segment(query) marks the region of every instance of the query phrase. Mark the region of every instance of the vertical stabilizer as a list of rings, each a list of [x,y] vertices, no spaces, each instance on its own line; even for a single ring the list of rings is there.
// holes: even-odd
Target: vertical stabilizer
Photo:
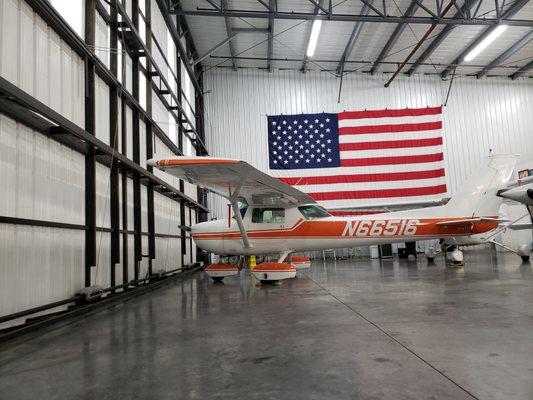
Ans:
[[[474,217],[491,216],[497,216],[502,199],[496,195],[498,190],[506,186],[510,178],[519,155],[490,155],[482,166],[476,170],[470,178],[460,190],[454,194],[450,201],[446,204],[445,208],[455,215]]]

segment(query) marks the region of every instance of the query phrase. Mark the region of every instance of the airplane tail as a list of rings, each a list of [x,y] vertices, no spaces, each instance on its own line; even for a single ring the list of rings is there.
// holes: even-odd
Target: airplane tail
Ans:
[[[496,195],[498,190],[506,186],[514,169],[517,160],[519,155],[490,155],[486,160],[482,167],[477,170],[466,183],[449,201],[444,207],[452,215],[462,215],[470,217],[497,216],[502,199]]]

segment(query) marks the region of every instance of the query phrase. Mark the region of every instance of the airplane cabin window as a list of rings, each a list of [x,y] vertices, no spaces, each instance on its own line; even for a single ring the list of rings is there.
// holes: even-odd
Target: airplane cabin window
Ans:
[[[302,206],[298,207],[299,210],[302,214],[306,220],[312,220],[322,218],[330,217],[331,215],[323,208],[319,206],[312,205],[308,205],[306,206]]]
[[[248,208],[248,204],[242,202],[238,202],[238,206],[241,214],[241,216],[243,219],[245,215]]]
[[[283,224],[285,221],[285,210],[282,208],[254,208],[252,215],[252,223],[270,223]]]
[[[239,211],[241,215],[241,219],[242,217],[243,219],[246,214],[248,208],[248,204],[244,202],[239,201],[238,204]],[[232,219],[235,219],[235,217],[233,214]]]

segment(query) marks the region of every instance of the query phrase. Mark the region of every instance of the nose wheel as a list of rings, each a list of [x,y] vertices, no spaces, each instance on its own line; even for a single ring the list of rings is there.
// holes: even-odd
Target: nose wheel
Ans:
[[[453,251],[452,252],[451,254],[452,266],[457,268],[460,267],[464,266],[464,256],[462,251],[457,249]]]

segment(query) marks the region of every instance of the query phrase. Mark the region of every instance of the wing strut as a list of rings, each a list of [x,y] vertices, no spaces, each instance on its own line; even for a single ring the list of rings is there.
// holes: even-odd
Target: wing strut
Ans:
[[[235,218],[237,223],[242,237],[244,248],[251,248],[248,236],[246,231],[244,225],[238,204],[238,196],[241,188],[246,178],[243,178],[231,196],[228,198],[231,204]]]

